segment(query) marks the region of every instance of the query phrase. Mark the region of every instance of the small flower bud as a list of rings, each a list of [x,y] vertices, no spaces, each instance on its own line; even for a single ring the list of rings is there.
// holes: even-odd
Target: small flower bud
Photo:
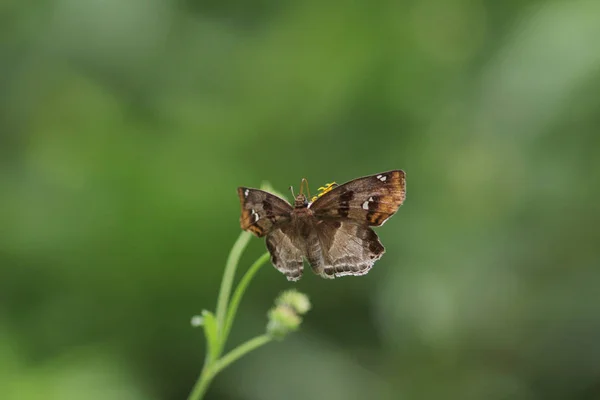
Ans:
[[[292,308],[298,314],[302,315],[310,310],[311,306],[308,296],[293,289],[284,292],[277,298],[276,303],[278,305],[286,305]]]
[[[267,333],[272,336],[278,339],[281,339],[291,332],[297,330],[302,320],[290,307],[284,306],[277,306],[269,311],[269,321],[267,327]]]
[[[307,312],[310,308],[310,303],[307,296],[295,290],[290,290],[282,293],[275,301],[275,306],[269,311],[268,315],[269,321],[267,327],[267,333],[277,339],[283,339],[289,333],[298,329],[302,321],[301,315]]]

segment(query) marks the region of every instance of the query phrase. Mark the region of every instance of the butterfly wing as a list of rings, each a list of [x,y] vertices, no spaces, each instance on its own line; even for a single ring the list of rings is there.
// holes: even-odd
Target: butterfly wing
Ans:
[[[241,211],[240,224],[242,229],[249,231],[258,237],[262,237],[269,233],[277,225],[290,221],[290,214],[293,209],[289,203],[277,196],[262,190],[242,187],[238,187],[238,192],[241,205]]]
[[[381,258],[385,250],[375,232],[365,224],[360,224],[352,220],[332,219],[319,220],[317,232],[320,241],[322,257],[310,263],[314,272],[325,278],[331,278],[352,275],[358,276],[366,274],[372,267],[377,260]]]
[[[315,200],[309,207],[318,219],[337,218],[349,219],[362,224],[373,226],[380,226],[396,212],[405,199],[406,187],[404,170],[394,170],[356,179],[336,187]]]
[[[268,192],[256,189],[240,187],[238,191],[241,204],[241,213],[240,222],[242,229],[249,231],[260,238],[266,235],[266,242],[267,248],[271,255],[271,263],[286,276],[288,280],[293,281],[300,279],[303,271],[303,254],[294,243],[293,229],[290,224],[293,208],[288,202]]]
[[[267,235],[266,240],[267,248],[271,255],[271,262],[278,270],[284,274],[289,281],[295,281],[301,278],[303,271],[303,252],[294,244],[294,235],[290,224],[285,224],[275,228]]]

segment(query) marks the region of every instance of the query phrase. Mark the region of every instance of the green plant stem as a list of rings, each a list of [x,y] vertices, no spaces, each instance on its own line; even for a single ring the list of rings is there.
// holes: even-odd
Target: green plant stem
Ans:
[[[201,373],[194,386],[189,396],[188,395],[188,400],[199,400],[203,398],[214,376],[214,374],[209,366],[209,361],[207,358]]]
[[[226,342],[233,323],[238,307],[245,292],[255,274],[257,273],[261,266],[265,264],[269,260],[270,254],[267,252],[256,260],[243,276],[235,290],[228,307],[225,323],[222,333],[221,338],[223,346]]]
[[[270,342],[273,338],[269,335],[263,334],[247,341],[240,345],[235,348],[225,355],[215,363],[213,367],[214,369],[213,373],[215,374],[221,371],[235,361],[243,356],[247,353],[256,349]]]
[[[258,336],[240,345],[224,356],[219,359],[224,347],[230,331],[238,308],[244,293],[257,272],[269,259],[269,253],[264,254],[256,260],[244,275],[237,286],[230,301],[230,296],[237,267],[240,258],[251,237],[250,233],[242,232],[236,241],[230,252],[225,267],[218,297],[215,317],[217,326],[217,350],[207,354],[203,368],[187,400],[198,400],[202,399],[214,377],[223,369],[247,353],[269,342],[272,338],[268,335]],[[210,344],[207,336],[207,350],[209,350]]]
[[[188,400],[198,400],[202,399],[214,377],[221,371],[232,363],[251,351],[256,349],[264,345],[273,340],[271,336],[264,334],[251,339],[240,345],[228,353],[216,362],[210,365],[208,359],[191,393],[188,398]]]
[[[240,258],[243,251],[251,238],[251,234],[247,232],[242,232],[236,241],[229,254],[224,271],[217,302],[216,313],[217,326],[219,337],[223,331],[227,309],[236,269]],[[221,353],[223,345],[222,342],[217,357]]]

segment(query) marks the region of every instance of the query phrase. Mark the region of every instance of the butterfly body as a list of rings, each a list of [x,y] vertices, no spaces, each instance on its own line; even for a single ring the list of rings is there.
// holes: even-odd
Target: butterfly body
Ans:
[[[356,179],[336,187],[309,203],[304,194],[300,193],[295,199],[293,207],[286,201],[277,196],[261,190],[242,187],[238,188],[242,211],[240,222],[242,229],[247,230],[259,237],[266,236],[266,244],[271,256],[271,261],[276,268],[286,275],[288,280],[298,280],[303,274],[303,258],[308,261],[314,272],[326,278],[366,274],[385,251],[376,234],[369,226],[380,226],[395,213],[405,199],[405,173],[399,169]]]

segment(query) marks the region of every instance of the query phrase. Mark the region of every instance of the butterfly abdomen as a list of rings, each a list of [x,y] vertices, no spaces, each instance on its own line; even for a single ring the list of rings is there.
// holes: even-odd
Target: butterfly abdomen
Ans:
[[[323,249],[316,230],[312,230],[306,242],[304,250],[304,256],[313,269],[319,273],[323,269],[325,262],[323,254]]]

